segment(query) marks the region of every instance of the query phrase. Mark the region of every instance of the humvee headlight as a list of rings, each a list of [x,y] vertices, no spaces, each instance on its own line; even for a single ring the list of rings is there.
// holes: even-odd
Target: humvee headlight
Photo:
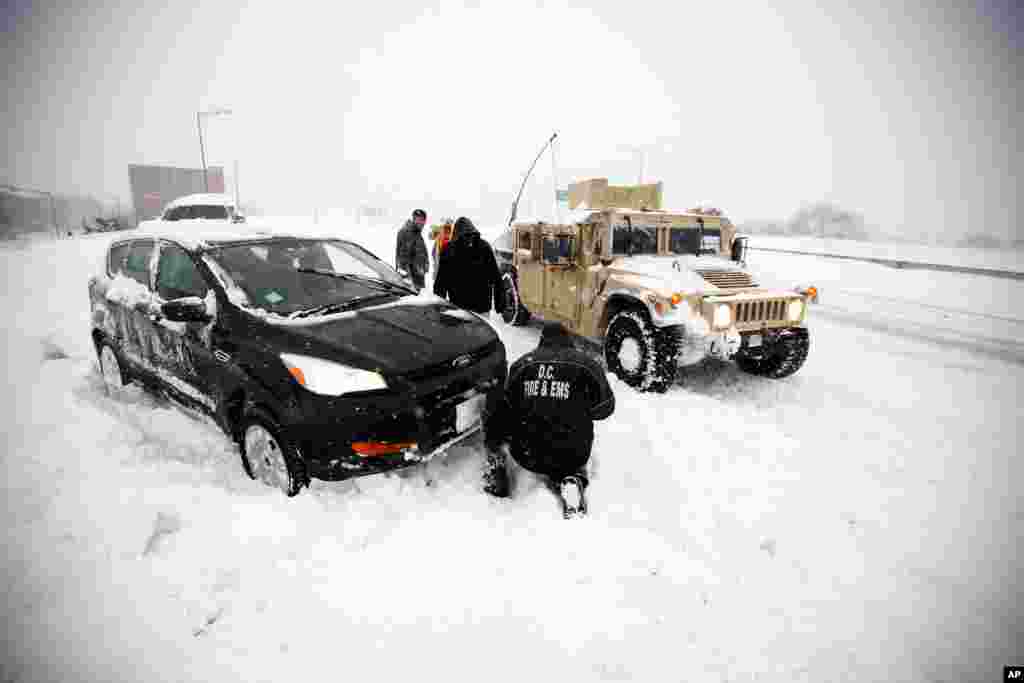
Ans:
[[[669,315],[683,300],[682,294],[677,293],[673,293],[667,301],[659,298],[653,298],[655,309],[659,315]]]
[[[732,314],[730,306],[726,304],[720,304],[715,307],[713,318],[713,323],[715,327],[722,328],[728,327],[732,321]]]
[[[803,300],[795,299],[788,303],[788,316],[789,320],[795,321],[799,320],[803,313],[804,307]]]

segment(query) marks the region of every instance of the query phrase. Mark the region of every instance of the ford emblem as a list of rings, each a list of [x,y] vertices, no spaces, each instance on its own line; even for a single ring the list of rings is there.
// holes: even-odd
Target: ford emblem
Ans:
[[[457,357],[451,363],[454,368],[459,369],[463,368],[469,365],[473,362],[473,357],[468,354]]]

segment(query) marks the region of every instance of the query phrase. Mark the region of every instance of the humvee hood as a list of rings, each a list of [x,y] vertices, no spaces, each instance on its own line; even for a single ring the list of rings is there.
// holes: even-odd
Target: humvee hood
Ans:
[[[704,279],[698,271],[747,272],[734,262],[720,257],[707,255],[703,256],[688,255],[668,256],[652,256],[636,256],[617,259],[610,268],[619,276],[643,278],[649,287],[663,289],[673,292],[715,289],[714,285]]]

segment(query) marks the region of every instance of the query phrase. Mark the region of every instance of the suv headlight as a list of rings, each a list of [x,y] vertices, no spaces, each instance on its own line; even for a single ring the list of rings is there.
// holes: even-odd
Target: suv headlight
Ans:
[[[728,327],[732,321],[732,314],[731,307],[727,304],[719,304],[714,307],[713,322],[714,326],[720,328]]]
[[[302,355],[281,353],[280,357],[285,366],[294,379],[307,390],[317,394],[329,396],[339,396],[350,393],[383,389],[388,388],[385,379],[378,373],[356,368],[318,358]]]
[[[788,318],[793,321],[798,321],[802,315],[804,310],[804,304],[802,300],[794,299],[789,302],[787,310]]]

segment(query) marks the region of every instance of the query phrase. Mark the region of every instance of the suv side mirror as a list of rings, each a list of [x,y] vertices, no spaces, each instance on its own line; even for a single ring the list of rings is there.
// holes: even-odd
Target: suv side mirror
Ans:
[[[176,322],[198,322],[202,323],[209,322],[212,318],[207,309],[205,300],[196,296],[189,296],[170,300],[161,305],[161,314],[168,320]]]
[[[748,247],[748,236],[736,236],[733,241],[731,253],[731,257],[733,261],[744,265],[746,264]]]

